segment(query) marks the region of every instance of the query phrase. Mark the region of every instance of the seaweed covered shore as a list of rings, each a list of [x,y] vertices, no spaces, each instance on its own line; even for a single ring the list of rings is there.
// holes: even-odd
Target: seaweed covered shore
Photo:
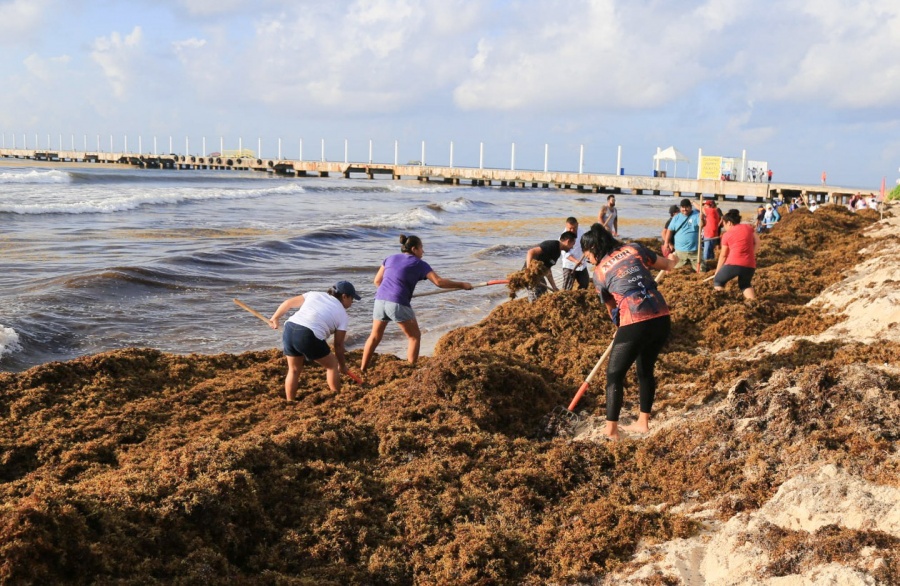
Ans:
[[[347,384],[339,395],[329,391],[320,368],[306,368],[295,403],[282,400],[284,360],[276,350],[235,355],[172,355],[149,349],[127,349],[0,375],[0,577],[2,583],[495,584],[607,584],[759,583],[794,575],[800,583],[900,583],[900,480],[896,440],[900,432],[900,366],[896,283],[900,278],[897,217],[878,224],[877,214],[828,206],[787,215],[763,241],[754,285],[759,300],[745,303],[733,283],[721,294],[690,271],[672,273],[659,285],[673,309],[673,334],[657,365],[659,386],[650,435],[605,442],[589,427],[576,438],[535,436],[542,416],[568,402],[614,333],[597,295],[579,290],[504,302],[479,324],[449,332],[415,369],[393,356],[378,356],[365,387]],[[589,422],[603,419],[602,376],[578,406]],[[636,414],[636,391],[630,374],[623,415]]]

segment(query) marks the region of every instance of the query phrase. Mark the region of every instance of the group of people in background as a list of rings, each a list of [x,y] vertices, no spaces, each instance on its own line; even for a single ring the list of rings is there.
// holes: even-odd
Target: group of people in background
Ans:
[[[848,209],[853,212],[868,209],[877,210],[879,203],[876,196],[872,194],[867,198],[863,196],[858,192],[853,196],[852,196],[848,204]]]
[[[766,182],[771,183],[773,174],[773,170],[762,168],[752,167],[747,169],[747,177],[750,182]]]

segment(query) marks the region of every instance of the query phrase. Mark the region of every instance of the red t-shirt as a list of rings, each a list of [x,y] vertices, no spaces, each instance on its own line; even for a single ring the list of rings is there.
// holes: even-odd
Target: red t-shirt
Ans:
[[[721,219],[721,213],[718,208],[708,205],[704,205],[703,210],[705,217],[705,224],[703,228],[703,236],[708,239],[720,237],[720,228],[719,224]]]
[[[728,248],[728,253],[725,264],[728,265],[756,268],[754,233],[754,229],[753,225],[741,223],[733,226],[723,233],[721,240],[721,245]]]

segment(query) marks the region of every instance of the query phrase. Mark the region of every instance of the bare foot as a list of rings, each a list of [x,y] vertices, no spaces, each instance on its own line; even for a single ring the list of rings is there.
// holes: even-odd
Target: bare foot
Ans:
[[[622,426],[620,429],[627,432],[634,433],[644,434],[649,433],[649,426],[645,424],[646,425],[642,425],[638,422],[636,422],[631,424]]]
[[[619,441],[620,438],[618,430],[618,422],[614,421],[606,421],[606,428],[604,432],[604,436],[608,439],[612,441]]]
[[[649,426],[650,414],[648,413],[640,412],[638,418],[635,422],[621,428],[622,430],[633,433],[645,434],[649,432]]]

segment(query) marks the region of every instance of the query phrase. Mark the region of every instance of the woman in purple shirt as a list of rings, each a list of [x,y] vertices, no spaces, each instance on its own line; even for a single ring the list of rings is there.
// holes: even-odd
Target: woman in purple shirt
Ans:
[[[388,322],[393,321],[397,323],[408,339],[407,360],[412,364],[416,363],[420,351],[421,334],[414,312],[411,307],[411,298],[418,282],[427,279],[440,288],[469,290],[473,288],[470,283],[445,279],[437,275],[427,262],[423,261],[424,249],[421,239],[417,237],[400,235],[401,253],[390,256],[384,261],[374,279],[377,289],[373,314],[373,327],[365,346],[361,363],[361,371],[366,370],[377,347],[381,341]]]

